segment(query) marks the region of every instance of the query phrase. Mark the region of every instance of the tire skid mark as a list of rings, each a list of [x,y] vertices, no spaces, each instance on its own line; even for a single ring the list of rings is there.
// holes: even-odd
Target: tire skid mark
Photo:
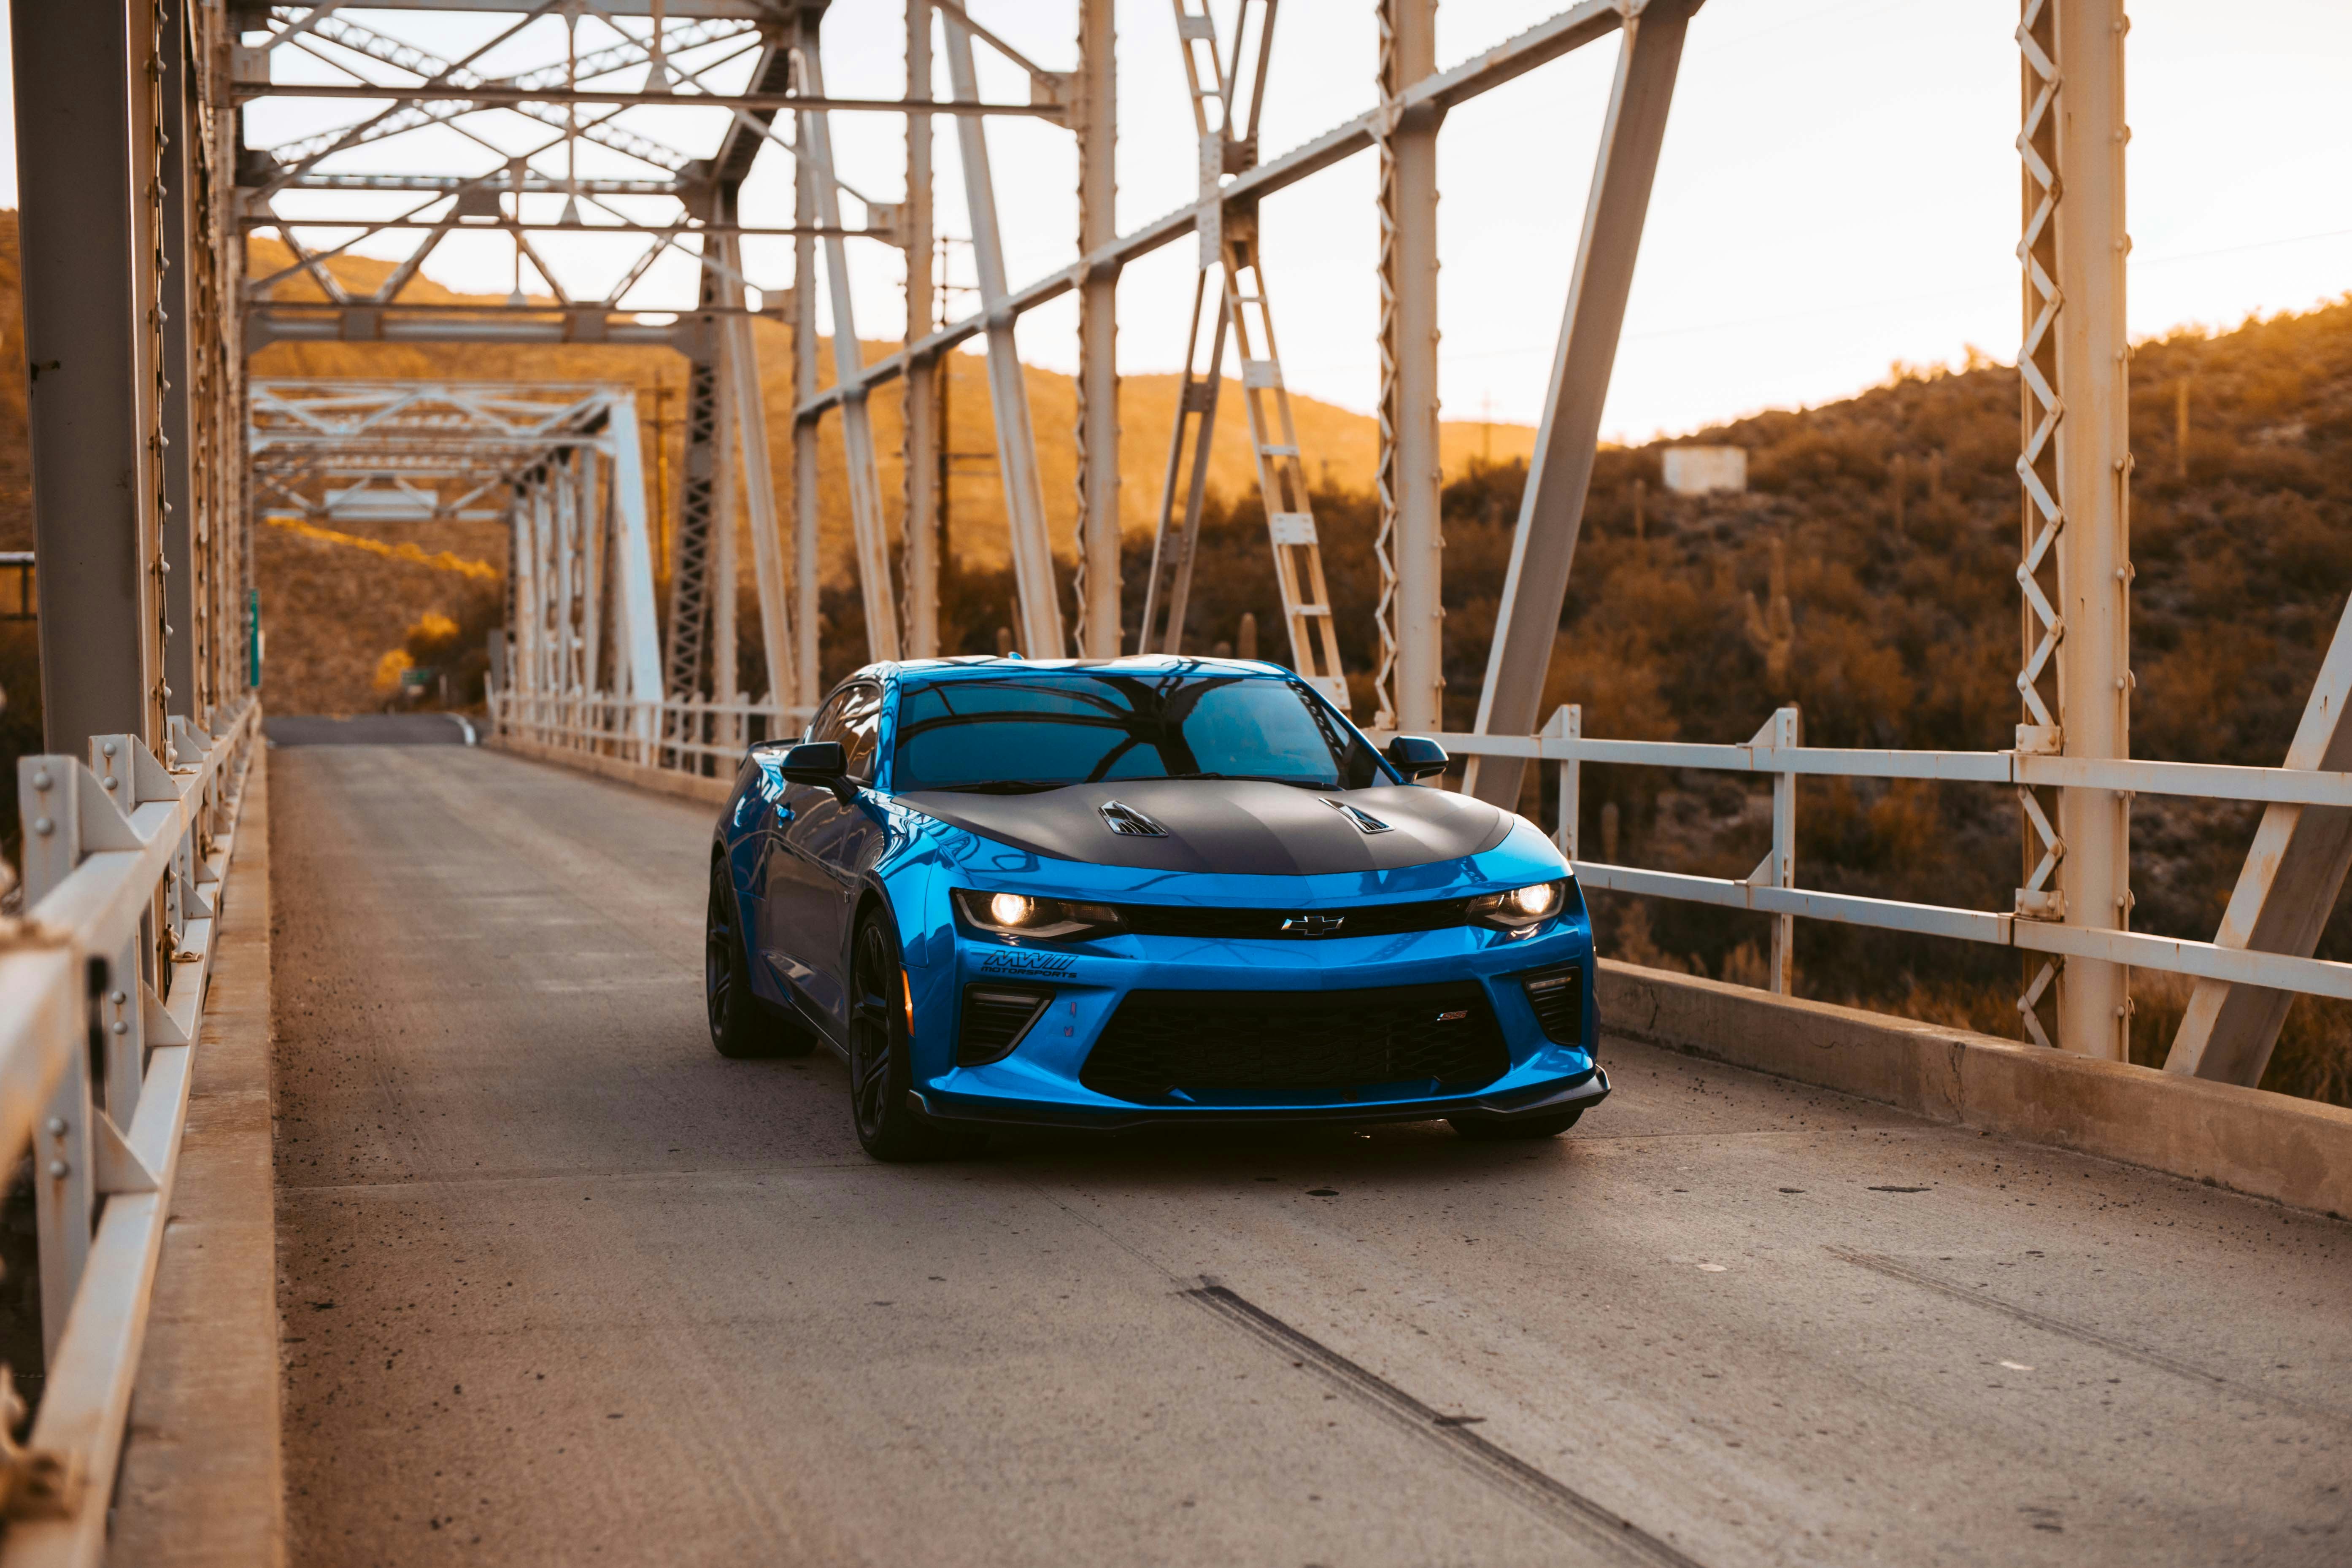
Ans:
[[[2240,1397],[2272,1405],[2338,1426],[2352,1426],[2352,1415],[2271,1390],[2246,1385],[2200,1366],[2113,1334],[1962,1287],[1895,1258],[1832,1245],[1824,1249],[1841,1260],[1983,1309],[2001,1313],[2035,1328],[2084,1343],[2194,1383],[2222,1388]]]
[[[1469,1424],[1477,1417],[1448,1416],[1205,1275],[1200,1287],[1181,1291],[1184,1297],[1290,1358],[1295,1365],[1315,1373],[1352,1399],[1443,1450],[1446,1457],[1551,1523],[1618,1561],[1648,1568],[1702,1568],[1694,1558],[1476,1433]]]

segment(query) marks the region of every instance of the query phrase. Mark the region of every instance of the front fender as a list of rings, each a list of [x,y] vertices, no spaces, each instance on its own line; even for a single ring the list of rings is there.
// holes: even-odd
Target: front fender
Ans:
[[[880,911],[896,936],[912,1004],[914,1074],[918,1082],[951,1066],[954,1024],[961,1003],[955,991],[954,933],[945,838],[960,831],[920,814],[885,805],[887,818],[880,849],[862,878],[861,905]]]

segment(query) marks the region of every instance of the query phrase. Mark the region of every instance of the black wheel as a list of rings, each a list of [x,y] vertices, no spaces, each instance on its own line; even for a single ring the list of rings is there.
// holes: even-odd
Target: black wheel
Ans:
[[[870,913],[859,924],[853,950],[849,1064],[853,1116],[859,1142],[869,1156],[890,1162],[931,1160],[976,1153],[984,1143],[984,1135],[940,1125],[922,1116],[908,1102],[911,1074],[908,994],[895,941],[882,918]]]
[[[1457,1116],[1447,1119],[1458,1135],[1467,1140],[1484,1142],[1544,1139],[1558,1136],[1576,1125],[1584,1109],[1580,1106],[1546,1116],[1521,1119]]]
[[[737,907],[724,858],[713,858],[707,907],[705,970],[707,1017],[713,1045],[721,1056],[734,1059],[805,1055],[814,1044],[812,1033],[775,1016],[751,991],[746,951],[738,925]]]

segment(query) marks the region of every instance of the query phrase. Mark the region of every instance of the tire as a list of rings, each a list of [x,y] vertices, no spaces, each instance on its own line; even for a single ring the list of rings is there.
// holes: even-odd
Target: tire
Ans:
[[[813,1032],[780,1017],[753,994],[750,981],[749,962],[738,921],[738,909],[724,857],[712,860],[706,918],[706,1014],[712,1044],[720,1056],[733,1059],[804,1056],[815,1044]]]
[[[1549,1115],[1523,1119],[1459,1116],[1447,1119],[1459,1137],[1477,1142],[1539,1140],[1558,1136],[1576,1125],[1584,1110],[1581,1106]]]
[[[984,1134],[942,1125],[920,1115],[909,1102],[911,1059],[906,982],[894,935],[879,914],[868,913],[859,923],[852,951],[849,1071],[853,1121],[861,1146],[872,1158],[891,1163],[949,1159],[976,1153],[985,1145]]]

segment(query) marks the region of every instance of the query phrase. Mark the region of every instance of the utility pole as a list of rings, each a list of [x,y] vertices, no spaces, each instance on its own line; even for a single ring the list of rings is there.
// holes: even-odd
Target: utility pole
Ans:
[[[664,379],[657,379],[653,394],[653,425],[656,483],[656,511],[658,521],[656,560],[665,580],[669,574],[671,484],[667,436],[671,424],[667,408],[676,390]]]
[[[2178,478],[2185,482],[2189,475],[2189,464],[2190,376],[2184,373],[2176,384],[2176,458]]]

